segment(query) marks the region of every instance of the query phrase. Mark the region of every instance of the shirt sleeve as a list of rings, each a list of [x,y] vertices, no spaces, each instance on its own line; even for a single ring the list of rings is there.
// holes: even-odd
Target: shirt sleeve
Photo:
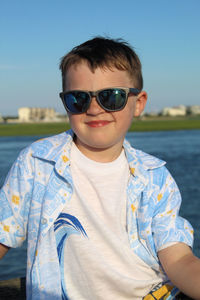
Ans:
[[[184,243],[192,247],[193,243],[193,229],[189,222],[180,216],[179,213],[181,202],[181,196],[178,188],[174,180],[168,170],[164,167],[162,182],[160,189],[156,193],[156,204],[152,221],[152,229],[153,237],[156,249],[157,252],[169,244],[169,243],[180,242]]]
[[[26,149],[22,151],[10,170],[3,186],[0,192],[0,243],[10,247],[17,247],[21,246],[26,237],[27,225],[32,189],[32,169],[31,162],[29,156],[31,157],[31,153]]]

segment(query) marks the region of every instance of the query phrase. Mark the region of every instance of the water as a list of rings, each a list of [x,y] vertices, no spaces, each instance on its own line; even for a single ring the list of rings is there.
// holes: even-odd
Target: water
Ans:
[[[134,147],[142,150],[156,156],[161,159],[167,161],[167,166],[179,186],[183,199],[181,211],[181,215],[189,220],[195,230],[195,235],[194,252],[199,258],[200,256],[200,181],[200,130],[193,130],[189,131],[179,131],[157,132],[128,133],[127,137],[128,139]],[[13,162],[22,148],[41,137],[0,137],[0,187],[2,185],[6,175]],[[0,280],[9,278],[25,276],[26,264],[26,243],[21,248],[9,250],[8,254],[0,261]]]

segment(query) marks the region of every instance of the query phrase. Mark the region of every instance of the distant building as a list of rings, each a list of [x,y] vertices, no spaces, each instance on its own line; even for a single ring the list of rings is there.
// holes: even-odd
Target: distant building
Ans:
[[[196,115],[200,115],[200,106],[198,105],[192,105],[194,106],[189,106],[187,110],[188,114]]]
[[[22,107],[18,109],[18,114],[19,122],[35,122],[46,121],[46,122],[55,120],[57,116],[56,115],[56,111],[52,108],[36,108]]]
[[[173,107],[166,107],[161,111],[161,115],[164,116],[185,116],[187,113],[187,107],[183,105],[179,105],[181,106]]]
[[[3,123],[4,121],[4,120],[1,115],[0,113],[0,123]]]

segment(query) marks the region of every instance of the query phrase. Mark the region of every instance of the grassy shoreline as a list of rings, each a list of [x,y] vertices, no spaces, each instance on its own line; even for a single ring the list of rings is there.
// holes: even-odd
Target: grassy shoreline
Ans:
[[[147,131],[159,131],[182,130],[189,130],[200,129],[200,116],[195,118],[149,118],[142,120],[134,120],[130,128],[130,131],[142,132]],[[45,135],[50,135],[57,134],[61,132],[65,131],[70,128],[70,124],[64,123],[19,123],[11,124],[13,123],[5,124],[0,124],[0,136],[24,136]]]

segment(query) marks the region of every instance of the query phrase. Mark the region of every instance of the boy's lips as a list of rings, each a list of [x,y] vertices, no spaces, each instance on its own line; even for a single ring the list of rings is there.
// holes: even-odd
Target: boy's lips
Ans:
[[[108,125],[110,122],[111,124],[111,121],[105,120],[95,120],[97,121],[92,121],[86,122],[87,125],[91,127],[102,127]]]

